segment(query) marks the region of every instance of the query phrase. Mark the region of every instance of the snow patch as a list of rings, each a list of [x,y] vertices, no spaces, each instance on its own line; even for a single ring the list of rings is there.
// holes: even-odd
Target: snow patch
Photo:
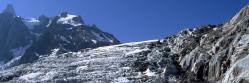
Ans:
[[[114,43],[114,40],[109,40],[110,43]]]
[[[67,24],[75,26],[77,26],[84,25],[82,23],[74,21],[73,18],[78,17],[75,15],[67,14],[67,17],[60,17],[57,22],[58,23],[63,24]]]
[[[131,69],[131,67],[121,67],[126,70]]]
[[[40,21],[38,19],[34,18],[27,18],[29,19],[24,19],[23,21],[26,26],[30,29],[34,29],[34,26],[36,26],[40,24]]]
[[[41,80],[44,81],[52,79],[56,74],[58,72],[52,71],[48,72],[46,74]]]
[[[121,46],[132,46],[140,44],[145,44],[159,41],[157,40],[147,40],[149,41],[135,42],[127,43],[115,45],[107,46],[99,47],[93,50],[108,50]],[[119,50],[126,50],[124,49],[120,49],[119,47]],[[134,53],[134,52],[133,51],[133,53]],[[127,56],[127,53],[126,54]]]
[[[244,44],[249,42],[249,34],[246,34],[242,36],[240,42],[239,40],[238,44]]]
[[[48,27],[51,25],[52,21],[53,20],[49,20],[49,23],[45,26]]]
[[[86,66],[79,66],[81,67],[77,67],[76,71],[79,71],[84,70],[89,68]]]
[[[144,51],[148,51],[150,49],[136,49],[136,50],[126,53],[126,55],[134,54],[139,53]]]
[[[130,46],[140,44],[144,44],[148,43],[157,42],[159,40],[146,40],[148,41],[137,42],[133,42],[121,44],[117,45],[119,46],[126,45]],[[115,46],[115,45],[114,44],[114,46]]]
[[[155,72],[151,72],[149,68],[144,72],[146,74],[144,75],[151,76],[156,76]]]
[[[58,47],[57,49],[53,49],[51,54],[49,55],[53,56],[57,56],[56,55],[59,50]]]
[[[114,83],[129,83],[130,82],[127,78],[123,77],[119,77],[116,79],[114,79]]]
[[[90,40],[95,44],[98,42],[95,40]]]

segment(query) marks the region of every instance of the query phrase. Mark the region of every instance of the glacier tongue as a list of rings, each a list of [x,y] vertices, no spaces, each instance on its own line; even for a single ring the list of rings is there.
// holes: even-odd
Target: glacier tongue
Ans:
[[[132,65],[134,65],[133,62],[139,60],[135,57],[144,56],[139,54],[148,51],[143,49],[149,49],[145,46],[142,45],[144,44],[148,44],[153,42],[155,41],[149,41],[147,42],[131,43],[119,45],[100,47],[92,50],[79,52],[73,52],[56,55],[53,53],[47,57],[41,57],[38,61],[33,64],[21,67],[15,67],[11,68],[12,73],[6,73],[0,72],[0,75],[11,75],[21,71],[19,71],[20,68],[25,71],[28,70],[27,72],[20,77],[16,78],[18,79],[12,82],[43,82],[51,80],[55,80],[57,82],[67,81],[68,82],[76,82],[73,80],[77,80],[80,82],[131,82],[131,79],[141,79],[147,76],[155,78],[156,74],[157,73],[153,72],[149,69],[146,70],[148,71],[137,71],[133,70],[134,67]],[[137,49],[141,49],[141,51],[138,51],[134,52],[134,50],[139,50]],[[135,82],[139,82],[139,80],[132,80]],[[50,78],[43,79],[46,77],[49,76]],[[52,74],[50,73],[53,72]],[[140,74],[143,73],[142,75]]]

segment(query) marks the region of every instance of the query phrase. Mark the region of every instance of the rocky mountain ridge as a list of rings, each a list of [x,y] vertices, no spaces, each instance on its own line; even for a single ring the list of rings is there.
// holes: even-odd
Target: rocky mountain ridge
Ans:
[[[102,31],[95,25],[89,25],[85,24],[81,17],[77,15],[74,15],[64,12],[57,16],[53,17],[48,17],[43,15],[38,18],[25,18],[17,16],[12,5],[8,5],[4,11],[0,15],[0,46],[1,44],[0,53],[0,62],[3,66],[10,66],[19,65],[19,64],[32,62],[38,59],[40,56],[51,53],[52,49],[59,48],[61,53],[70,52],[75,52],[81,49],[90,48],[95,48],[101,46],[112,45],[120,43],[113,35]],[[13,63],[13,59],[14,61],[16,63]],[[9,64],[5,65],[4,64]]]

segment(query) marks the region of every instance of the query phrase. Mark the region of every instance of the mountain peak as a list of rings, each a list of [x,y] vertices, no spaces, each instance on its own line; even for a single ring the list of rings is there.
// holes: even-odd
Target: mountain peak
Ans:
[[[5,9],[4,9],[3,13],[8,13],[13,15],[16,16],[15,10],[14,9],[12,5],[10,4],[9,3]]]
[[[68,12],[63,12],[58,16],[60,17],[57,22],[57,23],[62,24],[68,24],[74,26],[79,26],[84,25],[84,22],[80,16],[76,15],[69,14]]]
[[[230,21],[229,23],[231,24],[235,24],[239,22],[239,21],[244,19],[245,17],[249,16],[249,5],[246,6],[240,10],[240,12],[235,15]]]

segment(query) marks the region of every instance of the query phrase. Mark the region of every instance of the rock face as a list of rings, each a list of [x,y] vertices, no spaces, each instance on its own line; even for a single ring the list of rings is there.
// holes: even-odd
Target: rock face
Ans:
[[[12,58],[17,57],[23,55],[23,54],[28,47],[29,47],[32,42],[33,37],[30,32],[26,25],[22,22],[22,18],[15,16],[14,10],[13,9],[11,5],[7,5],[9,6],[1,13],[0,14],[0,50],[0,63],[5,63],[12,59]]]
[[[59,83],[63,82],[74,83],[91,82],[110,83],[108,82],[117,83],[209,83],[248,83],[249,81],[249,38],[249,9],[247,5],[234,17],[227,23],[220,25],[209,25],[194,29],[187,29],[182,31],[176,35],[159,40],[129,43],[95,48],[93,49],[84,49],[80,50],[76,48],[70,52],[61,52],[61,47],[67,51],[70,47],[59,43],[59,46],[53,45],[53,41],[49,41],[48,44],[52,43],[50,49],[53,53],[47,53],[42,56],[37,57],[37,60],[31,63],[23,64],[0,71],[0,81],[5,82],[19,82],[23,83],[28,82],[52,82]],[[51,26],[68,25],[72,27],[82,26],[83,24],[82,20],[77,20],[74,22],[70,21],[69,17],[72,18],[77,17],[65,13],[51,21]],[[67,39],[69,35],[64,35],[67,33],[62,33],[58,34],[59,31],[68,28],[62,28],[59,27],[50,29],[47,36],[41,35],[46,38],[50,38],[51,35],[55,37],[62,36]],[[55,42],[66,42],[63,38]],[[62,17],[65,19],[57,20]],[[43,39],[44,41],[48,41],[48,39]],[[76,42],[78,46],[81,44]],[[70,40],[67,42],[73,42]],[[75,36],[77,39],[78,35]]]

